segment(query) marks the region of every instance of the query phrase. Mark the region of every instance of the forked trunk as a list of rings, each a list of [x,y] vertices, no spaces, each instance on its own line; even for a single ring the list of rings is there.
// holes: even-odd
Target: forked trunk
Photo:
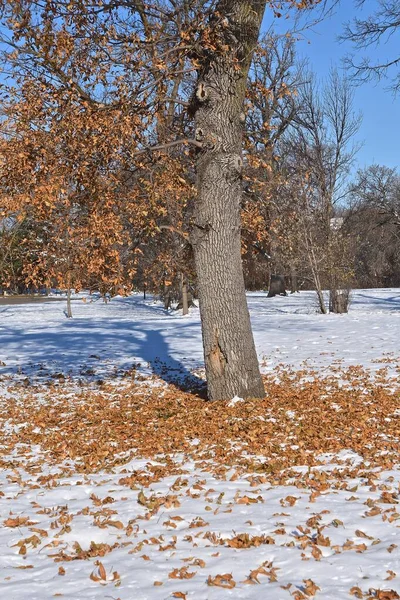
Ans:
[[[197,178],[198,196],[195,207],[192,236],[197,276],[205,362],[209,399],[214,400],[231,398],[236,395],[244,398],[265,396],[254,343],[246,299],[241,257],[241,231],[240,208],[242,197],[242,152],[243,106],[248,70],[253,50],[256,44],[266,2],[227,0],[219,2],[216,12],[225,17],[225,29],[220,33],[230,51],[217,50],[205,63],[200,73],[196,91],[197,104],[195,112],[196,138],[204,145],[197,157]]]

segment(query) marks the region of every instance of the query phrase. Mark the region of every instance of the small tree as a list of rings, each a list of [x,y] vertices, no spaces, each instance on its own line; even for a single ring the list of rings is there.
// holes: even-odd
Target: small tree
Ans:
[[[296,119],[296,125],[289,143],[291,148],[291,168],[297,183],[299,198],[298,222],[302,233],[302,240],[317,294],[320,309],[323,314],[327,312],[322,289],[327,286],[332,297],[330,304],[337,310],[347,310],[347,304],[335,302],[340,290],[347,289],[350,283],[349,273],[351,272],[350,255],[343,253],[342,248],[349,247],[344,241],[337,212],[347,193],[347,176],[358,146],[352,142],[360,124],[360,117],[355,115],[352,108],[353,94],[347,80],[341,79],[336,71],[332,71],[327,85],[321,92],[311,74],[308,82],[301,90],[300,111]]]

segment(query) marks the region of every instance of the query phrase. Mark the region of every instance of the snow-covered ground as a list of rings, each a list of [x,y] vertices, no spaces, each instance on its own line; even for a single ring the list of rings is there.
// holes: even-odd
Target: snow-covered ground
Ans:
[[[210,404],[179,389],[202,376],[202,348],[198,310],[185,317],[139,295],[104,302],[98,298],[80,297],[73,301],[74,319],[65,319],[64,302],[0,306],[0,388],[3,399],[0,410],[0,597],[15,600],[47,600],[58,596],[67,599],[163,600],[169,598],[209,600],[270,598],[280,600],[367,598],[400,599],[400,471],[399,466],[400,415],[398,378],[400,371],[400,289],[354,291],[349,315],[317,315],[314,295],[308,292],[269,299],[261,292],[249,293],[248,297],[257,349],[267,381],[267,400]],[[303,376],[296,382],[296,373],[313,370],[318,381]],[[293,369],[287,381],[281,366]],[[336,376],[324,384],[318,377]],[[347,379],[358,386],[341,386]]]
[[[73,319],[65,319],[65,301],[41,304],[0,306],[0,359],[5,365],[0,371],[4,374],[17,370],[28,374],[42,367],[42,375],[61,372],[85,375],[89,368],[99,376],[110,375],[119,369],[130,369],[140,363],[140,370],[161,374],[168,367],[165,377],[172,379],[190,374],[195,369],[201,369],[203,362],[199,312],[193,308],[190,315],[183,318],[179,312],[166,313],[161,304],[150,299],[143,301],[141,294],[127,298],[116,297],[106,304],[97,296],[94,301],[78,299],[73,302]],[[377,369],[376,359],[400,352],[400,290],[392,289],[354,290],[349,315],[321,315],[317,313],[315,293],[303,292],[286,297],[267,298],[267,294],[260,292],[249,293],[248,298],[257,350],[265,372],[272,371],[276,365],[282,363],[298,368],[306,362],[310,367],[329,368],[331,364],[362,365],[371,369]]]

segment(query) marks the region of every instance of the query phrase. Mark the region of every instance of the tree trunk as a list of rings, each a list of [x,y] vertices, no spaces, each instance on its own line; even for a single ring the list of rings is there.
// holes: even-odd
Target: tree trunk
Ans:
[[[66,314],[67,318],[72,318],[71,298],[71,291],[70,287],[68,287],[67,292],[67,310]]]
[[[298,280],[296,267],[292,264],[290,266],[290,278],[291,294],[298,292]]]
[[[311,232],[307,230],[307,226],[304,221],[305,238],[307,253],[313,278],[318,301],[319,309],[322,314],[327,314],[328,312],[325,303],[320,277],[319,263],[317,259],[314,241]]]
[[[242,114],[248,70],[253,50],[256,44],[266,2],[231,0],[220,0],[215,11],[225,18],[226,25],[220,34],[231,51],[218,51],[204,60],[197,84],[195,112],[196,138],[204,144],[197,157],[197,183],[198,195],[194,211],[192,239],[198,283],[205,363],[209,398],[214,400],[231,398],[236,395],[245,398],[254,397],[261,398],[265,395],[257,358],[246,299],[241,257],[241,234],[240,207],[242,196]]]
[[[164,300],[164,309],[168,311],[171,305],[171,295],[169,290],[166,286],[164,293],[163,302]]]
[[[186,277],[182,274],[182,314],[186,316],[189,312],[188,294],[187,283]]]
[[[319,308],[321,313],[326,315],[328,311],[327,311],[324,298],[322,289],[321,288],[317,286],[317,288],[316,290]]]
[[[341,314],[348,313],[349,303],[350,297],[350,293],[348,289],[331,289],[329,296],[329,309],[331,313]]]

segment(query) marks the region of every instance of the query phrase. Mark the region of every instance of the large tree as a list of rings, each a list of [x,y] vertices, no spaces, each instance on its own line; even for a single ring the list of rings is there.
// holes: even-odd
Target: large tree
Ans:
[[[196,149],[197,197],[193,211],[191,240],[193,247],[197,274],[207,380],[210,399],[220,399],[238,395],[244,397],[262,397],[264,392],[251,330],[242,271],[240,247],[240,208],[242,196],[242,149],[243,107],[249,68],[267,4],[279,16],[283,8],[309,9],[321,0],[287,0],[281,3],[270,0],[188,0],[184,2],[167,1],[97,0],[10,0],[2,2],[3,24],[10,32],[3,40],[17,87],[28,78],[38,81],[46,88],[49,84],[64,98],[67,106],[76,105],[77,119],[91,111],[107,112],[109,126],[113,129],[119,119],[126,119],[121,142],[109,150],[121,172],[133,172],[142,167],[149,148],[166,149],[184,143]],[[173,117],[185,104],[194,123],[194,134],[177,138]],[[59,120],[63,119],[64,106],[60,105]],[[94,150],[81,148],[81,156]],[[105,125],[98,133],[104,139]],[[126,136],[128,126],[132,127],[131,136]]]

